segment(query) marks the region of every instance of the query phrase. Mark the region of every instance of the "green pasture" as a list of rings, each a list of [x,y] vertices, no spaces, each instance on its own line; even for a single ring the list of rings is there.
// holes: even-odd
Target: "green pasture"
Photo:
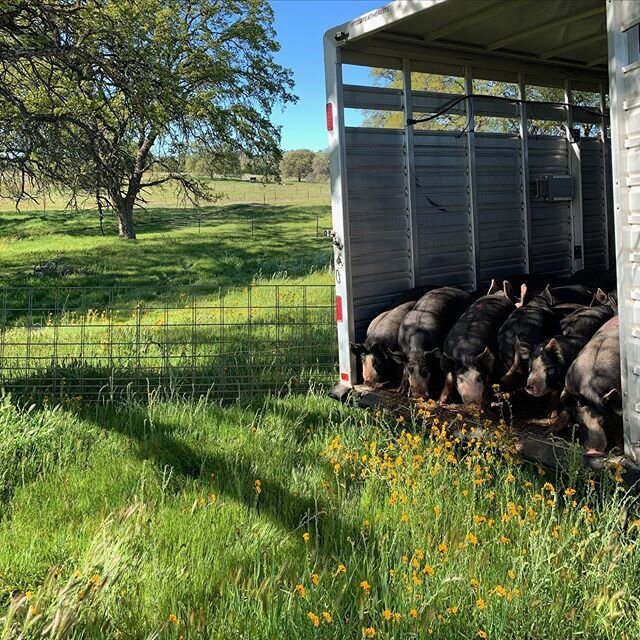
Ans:
[[[231,198],[193,210],[156,191],[138,217],[138,241],[118,240],[112,218],[101,235],[95,210],[62,213],[60,201],[29,211],[3,207],[0,216],[1,318],[4,395],[0,402],[0,640],[47,638],[156,640],[161,639],[459,639],[640,638],[640,556],[637,549],[640,516],[634,495],[626,492],[615,463],[598,480],[580,471],[579,457],[557,476],[523,463],[514,449],[506,424],[423,404],[410,423],[383,411],[366,411],[328,399],[326,388],[336,380],[330,244],[316,233],[331,224],[327,185],[285,185],[272,202],[260,203],[261,184],[223,182]],[[82,389],[92,382],[124,393],[85,397]],[[472,432],[477,436],[465,446],[451,432]],[[126,393],[134,380],[146,382],[134,395]],[[186,393],[198,380],[204,384],[203,393]]]
[[[0,500],[0,582],[5,614],[0,616],[0,637],[129,638],[502,638],[639,638],[637,531],[640,523],[634,501],[619,488],[613,468],[601,486],[572,466],[559,478],[518,462],[504,434],[463,449],[444,433],[448,420],[428,418],[414,430],[390,416],[353,409],[311,392],[226,407],[206,403],[156,402],[100,407],[17,408],[6,399],[0,411]],[[461,429],[473,426],[452,414],[449,419]]]

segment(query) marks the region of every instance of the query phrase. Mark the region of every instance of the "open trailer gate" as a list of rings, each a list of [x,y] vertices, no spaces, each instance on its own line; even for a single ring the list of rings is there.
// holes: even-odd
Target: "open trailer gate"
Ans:
[[[640,144],[640,108],[638,26],[640,22],[639,0],[546,0],[543,13],[537,0],[399,0],[325,33],[325,58],[338,326],[341,381],[347,386],[357,383],[357,372],[348,342],[362,339],[369,321],[401,292],[423,284],[458,285],[471,290],[494,278],[517,274],[544,273],[567,276],[583,268],[602,268],[618,264],[625,417],[625,446],[628,454],[640,453],[640,389],[635,388],[640,371],[634,315],[640,308],[640,280],[634,285],[632,276],[639,249],[633,207],[638,208],[636,155]],[[611,124],[609,128],[609,92],[611,96]]]

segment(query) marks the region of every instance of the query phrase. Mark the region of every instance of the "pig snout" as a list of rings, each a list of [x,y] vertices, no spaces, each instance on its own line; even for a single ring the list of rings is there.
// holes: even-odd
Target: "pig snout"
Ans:
[[[414,372],[410,372],[408,377],[411,393],[412,396],[421,397],[428,397],[429,395],[428,391],[429,379],[429,375],[425,376],[420,373]]]
[[[363,376],[364,384],[370,386],[376,384],[378,381],[379,377],[374,365],[374,358],[372,354],[367,354],[363,359]]]
[[[472,370],[458,375],[456,379],[456,385],[459,393],[464,404],[475,404],[479,406],[483,405],[485,390],[484,378],[478,373]]]

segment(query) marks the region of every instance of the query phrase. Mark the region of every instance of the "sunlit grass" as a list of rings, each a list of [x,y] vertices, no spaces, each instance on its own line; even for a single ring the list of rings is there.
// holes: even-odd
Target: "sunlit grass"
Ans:
[[[14,593],[14,624],[31,628],[25,637],[36,637],[59,611],[71,611],[66,637],[250,638],[393,638],[422,637],[557,638],[577,632],[585,638],[638,637],[638,555],[635,545],[639,521],[633,504],[610,472],[601,486],[576,468],[559,478],[521,463],[512,451],[504,425],[485,432],[487,437],[464,444],[451,434],[484,425],[480,419],[451,416],[450,422],[423,416],[426,429],[414,429],[390,415],[352,409],[312,393],[224,408],[203,403],[154,403],[74,412],[60,408],[26,412],[4,403],[1,426],[4,477],[0,531],[0,580],[7,608]]]

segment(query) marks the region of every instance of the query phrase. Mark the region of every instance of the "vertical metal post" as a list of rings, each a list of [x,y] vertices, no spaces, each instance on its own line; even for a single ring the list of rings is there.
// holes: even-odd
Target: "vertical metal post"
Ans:
[[[526,100],[526,88],[523,73],[518,73],[518,89],[520,102],[519,106],[520,120],[519,124],[520,144],[521,183],[520,187],[521,193],[521,207],[524,254],[525,273],[530,273],[531,267],[531,248],[532,244],[531,221],[529,162],[528,131],[528,120]]]
[[[3,293],[2,316],[0,319],[0,384],[3,385],[6,380],[6,376],[8,369],[4,361],[4,355],[8,320],[7,315],[7,303],[8,291],[7,287],[3,287]]]
[[[477,290],[480,283],[480,260],[479,231],[477,201],[477,194],[475,140],[475,120],[473,98],[473,79],[471,66],[467,65],[464,71],[465,94],[470,97],[465,101],[467,112],[466,150],[467,168],[467,188],[469,223],[469,230],[471,254],[472,280]]]
[[[330,121],[331,129],[328,134],[331,183],[332,225],[335,234],[334,251],[335,280],[336,288],[336,312],[340,300],[340,314],[336,313],[338,332],[338,351],[341,383],[353,385],[357,379],[356,360],[350,349],[350,343],[355,337],[354,305],[350,257],[350,235],[347,190],[347,177],[342,69],[340,51],[330,34],[326,34],[324,42],[326,97],[330,110]]]
[[[604,114],[606,113],[605,85],[600,84],[600,109],[603,114],[601,121],[602,165],[602,209],[605,219],[604,230],[606,235],[604,241],[606,268],[615,268],[615,260],[611,260],[615,255],[615,246],[614,239],[615,235],[613,211],[610,205],[612,194],[612,187],[609,181],[611,174],[611,159],[609,145],[609,141],[607,135],[607,119]]]
[[[59,357],[58,351],[59,337],[59,321],[58,317],[59,313],[59,295],[60,291],[57,287],[54,296],[54,314],[52,319],[53,327],[53,352],[51,364],[52,378],[52,393],[55,394],[58,392],[58,379]]]
[[[31,370],[31,340],[33,324],[33,290],[29,288],[28,295],[28,310],[27,325],[26,348],[25,373],[25,378],[27,381],[25,387],[25,391],[30,387],[29,382],[33,377],[33,373]]]
[[[582,195],[581,164],[580,143],[575,141],[572,136],[573,121],[572,100],[571,81],[567,79],[564,83],[564,100],[566,104],[565,111],[565,133],[566,137],[569,163],[569,169],[574,181],[574,196],[569,206],[571,221],[571,244],[572,248],[571,263],[571,274],[584,268],[583,216]]]
[[[611,129],[611,150],[615,228],[615,263],[617,267],[623,424],[624,450],[636,462],[640,462],[640,365],[638,359],[638,339],[635,327],[637,323],[636,315],[640,298],[638,267],[640,256],[637,245],[640,229],[637,219],[636,193],[638,189],[638,179],[635,173],[635,158],[640,150],[640,141],[636,134],[640,117],[637,98],[640,88],[640,70],[633,64],[636,60],[630,53],[637,57],[638,37],[636,29],[624,26],[633,24],[640,15],[640,7],[637,3],[606,0],[607,18]]]
[[[419,239],[416,198],[414,140],[413,126],[406,124],[406,120],[413,117],[411,70],[411,60],[403,58],[403,99],[405,123],[404,130],[405,178],[406,210],[408,225],[408,234],[410,261],[410,279],[412,287],[418,286],[420,282],[419,264],[420,260],[419,249]]]

